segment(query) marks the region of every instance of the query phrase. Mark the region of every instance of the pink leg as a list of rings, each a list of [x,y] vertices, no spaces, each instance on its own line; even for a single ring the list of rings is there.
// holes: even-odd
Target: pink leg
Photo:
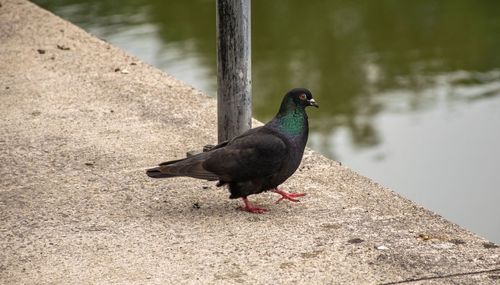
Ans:
[[[242,199],[245,205],[239,209],[243,210],[241,211],[247,211],[247,212],[260,214],[266,212],[267,210],[267,209],[254,206],[251,204],[247,197],[243,197]]]
[[[281,195],[282,197],[278,199],[275,203],[276,204],[285,199],[289,200],[293,202],[301,202],[297,199],[295,199],[293,198],[305,196],[307,194],[303,193],[289,193],[285,191],[281,190],[277,188],[273,188],[275,189],[270,190],[276,193]]]

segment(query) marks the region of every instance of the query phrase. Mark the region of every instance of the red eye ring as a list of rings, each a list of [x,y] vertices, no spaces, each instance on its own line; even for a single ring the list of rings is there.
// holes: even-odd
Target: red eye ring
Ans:
[[[303,93],[299,95],[299,99],[305,101],[307,98],[306,94]]]

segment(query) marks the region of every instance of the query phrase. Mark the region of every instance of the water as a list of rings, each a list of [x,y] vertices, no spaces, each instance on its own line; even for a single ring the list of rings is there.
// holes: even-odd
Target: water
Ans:
[[[310,111],[311,131],[309,146],[355,170],[388,186],[404,196],[493,241],[500,242],[500,17],[500,1],[368,1],[274,1],[252,0],[252,36],[254,116],[265,122],[273,116],[285,91],[298,85],[311,88],[321,108]],[[215,4],[213,0],[182,1],[146,0],[107,1],[89,0],[35,0],[38,4],[205,92],[214,96],[216,89]]]

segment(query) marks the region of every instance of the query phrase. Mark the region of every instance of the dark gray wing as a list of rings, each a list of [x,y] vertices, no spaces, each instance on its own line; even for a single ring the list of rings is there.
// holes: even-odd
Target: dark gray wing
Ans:
[[[222,148],[211,151],[210,157],[203,162],[203,168],[212,173],[216,174],[224,181],[245,181],[274,175],[281,167],[287,156],[288,149],[286,143],[279,137],[265,129],[258,128],[252,130],[230,141],[228,145]]]

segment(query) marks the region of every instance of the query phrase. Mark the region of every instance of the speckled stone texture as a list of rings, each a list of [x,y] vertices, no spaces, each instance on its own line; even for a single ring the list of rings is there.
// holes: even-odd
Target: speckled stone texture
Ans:
[[[290,192],[307,192],[300,203],[271,204],[277,197],[273,192],[250,197],[254,203],[271,209],[261,216],[239,211],[240,201],[228,200],[228,190],[214,187],[214,183],[185,178],[162,180],[148,179],[143,170],[160,161],[183,157],[186,152],[216,141],[216,101],[50,13],[23,0],[0,0],[0,284],[170,284],[174,283],[329,284],[376,284],[414,280],[413,284],[500,284],[500,249],[486,240],[399,196],[390,190],[312,151],[307,150],[300,170],[283,186]]]

